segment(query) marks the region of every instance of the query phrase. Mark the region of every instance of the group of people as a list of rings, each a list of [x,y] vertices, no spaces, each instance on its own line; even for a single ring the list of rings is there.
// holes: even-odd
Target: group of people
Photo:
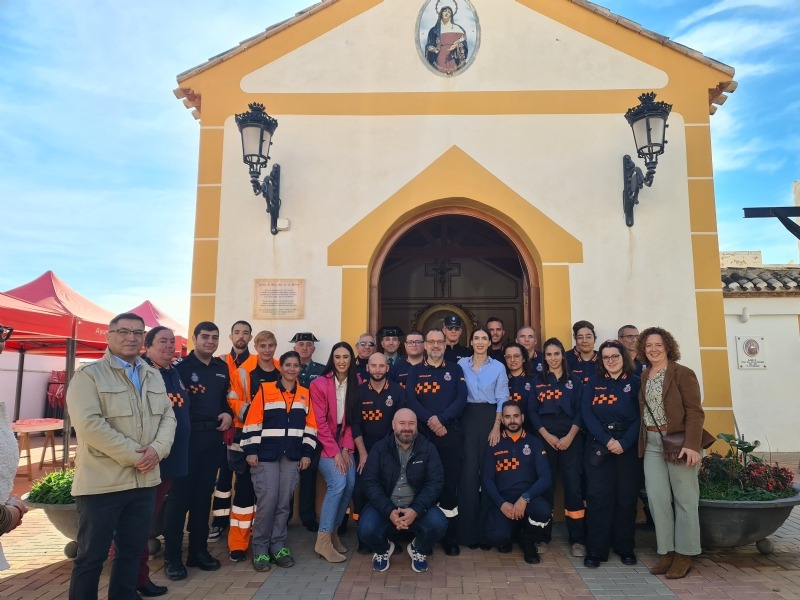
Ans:
[[[459,555],[462,547],[509,552],[518,540],[527,563],[536,564],[551,538],[554,479],[561,476],[570,552],[594,569],[614,550],[625,564],[635,564],[634,528],[643,472],[661,558],[651,571],[673,577],[684,577],[699,551],[697,471],[703,420],[698,381],[691,370],[678,364],[679,347],[667,330],[626,326],[596,351],[594,327],[585,320],[575,324],[572,350],[553,337],[538,348],[535,330],[527,325],[507,344],[502,320],[494,318],[472,330],[467,345],[460,345],[464,325],[459,316],[447,315],[441,328],[405,333],[395,326],[360,335],[354,348],[344,340],[333,345],[325,366],[312,360],[317,338],[307,331],[292,338],[293,348],[276,358],[277,340],[269,330],[255,334],[245,320],[231,326],[231,353],[216,358],[221,333],[213,322],[201,322],[194,328],[190,355],[174,361],[175,333],[162,326],[146,331],[141,317],[125,312],[110,321],[106,356],[75,373],[66,398],[78,442],[73,491],[81,524],[70,586],[70,599],[96,599],[100,572],[111,547],[113,558],[108,597],[160,596],[168,590],[149,579],[147,541],[150,524],[163,512],[165,574],[173,581],[188,577],[187,567],[213,571],[221,565],[208,551],[208,542],[227,536],[231,561],[245,560],[249,548],[254,570],[293,566],[295,560],[287,544],[287,527],[299,481],[299,517],[316,535],[315,552],[329,562],[344,562],[348,549],[339,536],[350,517],[357,522],[358,552],[373,555],[373,570],[387,570],[397,543],[406,542],[413,571],[424,572],[436,542],[447,555]],[[661,436],[681,431],[686,433],[679,463],[665,463]],[[315,512],[317,470],[326,483],[318,521]],[[188,552],[182,555],[184,529],[188,530]]]

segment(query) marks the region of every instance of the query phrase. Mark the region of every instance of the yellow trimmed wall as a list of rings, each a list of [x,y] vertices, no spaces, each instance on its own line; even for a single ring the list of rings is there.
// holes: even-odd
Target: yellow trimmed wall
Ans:
[[[294,219],[292,229],[266,241],[259,237],[252,246],[269,255],[258,274],[293,276],[286,266],[294,258],[288,247],[294,239],[306,246],[309,239],[327,249],[327,256],[302,252],[298,264],[313,264],[315,269],[338,269],[341,289],[335,289],[341,339],[353,341],[368,326],[375,262],[393,232],[420,214],[436,208],[458,206],[492,217],[517,239],[539,277],[542,334],[569,341],[574,318],[593,318],[585,299],[596,292],[588,264],[597,265],[597,239],[609,254],[616,250],[630,258],[613,271],[620,294],[642,307],[649,297],[636,295],[655,282],[641,279],[650,238],[658,233],[656,219],[667,215],[669,227],[691,255],[694,270],[677,280],[695,282],[689,297],[696,314],[680,325],[686,355],[698,363],[711,431],[732,431],[731,398],[719,273],[707,91],[731,75],[619,25],[568,0],[501,0],[474,3],[483,21],[483,45],[502,33],[503,10],[524,8],[538,13],[531,25],[573,29],[587,45],[612,49],[627,61],[633,56],[645,66],[641,72],[666,73],[665,85],[655,91],[674,106],[669,144],[653,188],[643,190],[634,231],[621,226],[621,155],[632,150],[631,135],[621,116],[645,89],[620,84],[619,89],[539,89],[535,71],[525,72],[531,89],[470,89],[469,78],[439,78],[438,89],[423,91],[394,90],[347,91],[349,64],[332,65],[342,86],[335,91],[307,93],[301,76],[294,90],[278,93],[266,89],[245,93],[241,82],[252,73],[280,63],[298,49],[317,47],[322,61],[327,49],[349,41],[335,37],[349,22],[369,18],[372,10],[409,11],[406,0],[338,0],[276,29],[272,35],[179,80],[179,86],[202,96],[196,227],[190,320],[242,318],[220,309],[219,295],[249,294],[256,267],[242,266],[241,289],[218,289],[221,270],[229,268],[224,248],[227,236],[241,234],[222,227],[226,202],[251,202],[244,167],[235,155],[239,147],[230,118],[252,102],[262,102],[280,122],[274,153],[287,168],[283,212]],[[450,148],[414,170],[400,157],[389,176],[402,175],[398,188],[362,203],[358,219],[347,213],[332,228],[331,236],[300,236],[304,220],[316,217],[313,209],[292,216],[292,206],[314,206],[304,190],[324,171],[304,161],[304,146],[317,139],[287,128],[300,120],[322,126],[332,117],[367,119],[377,127],[393,127],[412,118],[429,122],[514,116],[549,117],[559,124],[566,114],[583,119],[578,127],[600,126],[607,152],[595,153],[596,165],[575,158],[569,134],[551,145],[552,162],[545,156],[526,166],[504,172],[528,147],[510,148],[507,164],[485,156],[491,139],[482,148],[465,139],[472,127],[453,128]],[[412,26],[378,31],[380,39],[360,41],[402,52]],[[245,216],[244,230],[268,236],[262,200],[257,198],[259,224]],[[570,221],[563,206],[591,203],[584,220]],[[345,207],[358,204],[333,186],[332,198],[314,197],[313,202],[334,201]],[[341,171],[340,177],[365,178],[363,163]],[[565,168],[562,187],[547,188],[547,179]],[[612,207],[615,216],[598,218],[595,204]],[[340,139],[330,159],[350,150],[347,139]],[[526,120],[524,126],[544,136],[540,121]],[[613,128],[602,120],[610,116],[621,121]],[[418,154],[425,148],[407,148],[407,154]],[[422,67],[418,77],[433,77]],[[575,181],[586,187],[574,192]],[[388,152],[395,139],[386,139]]]

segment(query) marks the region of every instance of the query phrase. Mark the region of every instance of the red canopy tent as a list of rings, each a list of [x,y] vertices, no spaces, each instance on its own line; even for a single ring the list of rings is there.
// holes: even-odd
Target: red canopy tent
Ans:
[[[95,355],[105,350],[108,325],[114,314],[90,301],[76,292],[51,271],[47,271],[39,277],[26,284],[5,292],[6,295],[29,302],[48,310],[69,315],[72,319],[72,329],[70,337],[75,340],[78,346],[89,346]]]
[[[174,332],[176,339],[176,352],[182,356],[186,355],[187,346],[188,340],[186,327],[178,322],[162,311],[151,302],[148,299],[138,306],[128,311],[141,316],[144,320],[146,328],[150,329],[157,326],[166,326]]]
[[[109,321],[115,316],[111,312],[93,303],[73,290],[50,270],[41,276],[26,284],[5,292],[6,296],[35,305],[28,316],[29,324],[38,326],[38,331],[29,332],[29,336],[13,334],[7,345],[8,349],[16,349],[20,354],[17,385],[17,396],[15,400],[15,418],[17,418],[21,401],[21,387],[25,352],[66,356],[66,388],[75,369],[76,357],[101,357],[107,345],[106,337]],[[62,314],[70,324],[60,337],[53,337],[45,343],[42,334],[47,332],[44,324],[39,325],[39,316],[42,312]],[[69,433],[71,429],[67,409],[64,413],[64,462],[68,454]],[[4,313],[0,310],[0,320]],[[10,320],[8,325],[14,327]]]

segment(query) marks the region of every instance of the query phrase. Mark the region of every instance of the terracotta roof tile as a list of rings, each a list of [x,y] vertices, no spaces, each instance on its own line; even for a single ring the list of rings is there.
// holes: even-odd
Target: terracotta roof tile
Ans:
[[[800,266],[781,265],[773,267],[721,268],[721,279],[723,294],[726,297],[755,296],[800,296]]]

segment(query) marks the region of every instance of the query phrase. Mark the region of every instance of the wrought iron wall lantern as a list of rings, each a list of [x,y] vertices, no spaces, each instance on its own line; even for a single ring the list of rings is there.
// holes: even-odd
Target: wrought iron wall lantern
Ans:
[[[278,125],[278,121],[266,113],[264,105],[259,103],[250,103],[248,112],[235,115],[235,119],[241,135],[242,143],[243,160],[248,166],[254,194],[263,196],[267,204],[266,211],[271,215],[271,234],[276,235],[279,230],[279,214],[281,205],[280,192],[280,165],[274,164],[268,176],[264,177],[263,181],[259,180],[261,172],[267,165],[269,160],[269,151],[272,144],[272,137]],[[285,229],[288,225],[280,228]]]
[[[655,102],[656,93],[650,92],[639,95],[640,105],[630,109],[625,113],[625,117],[632,129],[638,157],[645,160],[646,174],[636,165],[629,155],[623,156],[623,175],[624,179],[623,202],[623,208],[627,226],[632,227],[634,223],[634,206],[639,202],[638,198],[639,192],[644,185],[652,186],[659,155],[663,154],[666,143],[665,137],[667,125],[666,121],[672,109],[672,105],[662,102]]]

